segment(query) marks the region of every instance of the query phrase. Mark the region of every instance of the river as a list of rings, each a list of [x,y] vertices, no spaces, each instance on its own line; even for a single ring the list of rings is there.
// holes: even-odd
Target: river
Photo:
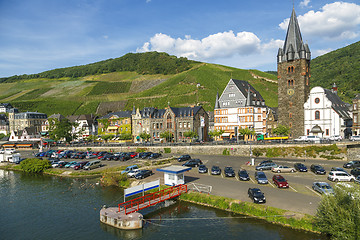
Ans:
[[[35,239],[40,240],[57,239],[61,240],[68,239],[157,239],[242,239],[251,240],[264,239],[268,240],[275,239],[307,240],[314,239],[327,239],[319,235],[293,230],[255,219],[193,204],[178,201],[169,206],[146,212],[144,216],[146,221],[142,230],[131,231],[119,230],[103,224],[99,220],[99,212],[102,205],[115,206],[123,199],[122,189],[114,187],[102,187],[93,179],[73,179],[40,175],[32,175],[24,173],[0,170],[0,239],[7,240]]]

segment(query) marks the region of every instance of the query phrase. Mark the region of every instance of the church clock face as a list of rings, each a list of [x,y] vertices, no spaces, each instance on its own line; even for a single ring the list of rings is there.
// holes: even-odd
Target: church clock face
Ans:
[[[294,94],[294,89],[288,89],[287,92],[288,95],[291,96]]]

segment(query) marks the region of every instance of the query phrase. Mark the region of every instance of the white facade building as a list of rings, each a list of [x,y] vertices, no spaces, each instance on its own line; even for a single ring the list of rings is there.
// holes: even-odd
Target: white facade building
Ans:
[[[264,100],[258,91],[257,91],[246,81],[231,79],[221,95],[221,97],[217,96],[214,111],[214,130],[224,130],[223,138],[229,138],[236,137],[240,129],[244,128],[254,129],[256,133],[266,134],[266,119],[267,107]]]
[[[311,89],[310,94],[308,99],[304,105],[305,122],[304,131],[304,135],[314,135],[318,136],[322,138],[329,138],[330,136],[339,135],[345,138],[346,134],[347,122],[351,120],[351,115],[348,108],[345,103],[341,100],[337,94],[337,89],[335,84],[332,90],[325,89],[321,87],[315,87]]]

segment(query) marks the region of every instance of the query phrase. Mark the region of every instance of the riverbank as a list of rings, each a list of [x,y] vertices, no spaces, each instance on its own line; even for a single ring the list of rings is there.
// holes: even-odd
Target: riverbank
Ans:
[[[314,217],[310,215],[306,214],[298,213],[276,208],[269,206],[246,202],[234,199],[218,196],[210,195],[203,193],[191,192],[185,193],[187,194],[183,194],[178,198],[182,201],[185,201],[209,207],[211,207],[239,214],[245,215],[249,217],[260,219],[264,220],[270,223],[279,225],[290,228],[314,233],[321,234],[314,225]]]

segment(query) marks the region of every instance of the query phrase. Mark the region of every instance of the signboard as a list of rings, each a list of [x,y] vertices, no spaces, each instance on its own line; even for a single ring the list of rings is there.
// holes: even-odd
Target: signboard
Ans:
[[[160,186],[160,181],[158,178],[158,180],[151,182],[150,182],[143,184],[130,188],[125,189],[124,192],[124,200],[125,202],[125,198],[142,192],[144,193],[146,191],[156,188]]]

